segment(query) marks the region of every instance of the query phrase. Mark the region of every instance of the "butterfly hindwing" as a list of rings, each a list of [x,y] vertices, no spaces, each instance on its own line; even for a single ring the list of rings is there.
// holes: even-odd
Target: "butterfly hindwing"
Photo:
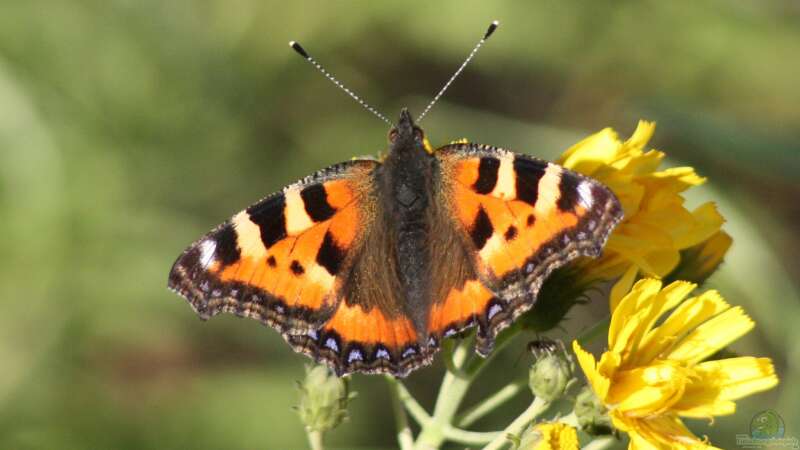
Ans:
[[[471,316],[479,325],[477,349],[482,355],[490,352],[495,335],[532,306],[544,279],[555,269],[580,256],[598,256],[612,229],[623,216],[619,202],[610,190],[598,182],[548,162],[489,146],[464,143],[445,146],[434,153],[440,163],[443,197],[456,228],[460,230],[477,278],[457,287],[433,305],[429,332],[446,334],[459,326],[464,326],[463,317]]]
[[[393,239],[388,222],[389,217],[384,211],[380,201],[373,205],[374,210],[373,220],[360,230],[361,239],[359,248],[354,251],[353,261],[343,281],[342,298],[336,311],[325,325],[311,332],[292,335],[287,339],[294,348],[331,365],[340,375],[353,372],[370,373],[390,373],[397,376],[404,376],[416,368],[429,363],[435,349],[426,346],[415,328],[397,273],[395,253],[396,243]]]

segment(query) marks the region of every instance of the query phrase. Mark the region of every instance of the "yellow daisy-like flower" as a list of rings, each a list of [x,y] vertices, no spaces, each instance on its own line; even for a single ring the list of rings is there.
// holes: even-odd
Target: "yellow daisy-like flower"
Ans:
[[[705,179],[697,175],[692,167],[680,167],[658,170],[666,154],[655,150],[644,151],[645,146],[653,134],[656,125],[641,120],[631,138],[622,143],[614,131],[607,128],[583,140],[566,151],[557,162],[563,166],[592,177],[607,185],[618,196],[624,211],[624,218],[611,235],[602,257],[589,263],[588,276],[611,280],[620,277],[612,290],[611,299],[612,311],[624,293],[628,291],[639,274],[661,278],[670,273],[680,263],[680,251],[696,245],[708,239],[719,230],[724,221],[713,203],[706,203],[691,211],[686,209],[681,193],[691,187],[702,184]]]
[[[573,347],[579,363],[596,395],[607,407],[614,426],[630,435],[629,449],[708,449],[715,448],[689,431],[680,418],[707,418],[735,413],[735,400],[773,387],[779,382],[769,358],[741,357],[705,361],[712,355],[753,328],[754,323],[740,307],[732,307],[715,291],[708,291],[698,296],[683,300],[696,286],[692,283],[677,281],[663,288],[660,280],[646,279],[636,283],[628,294],[622,298],[612,315],[608,335],[608,349],[598,361],[574,340]],[[672,309],[670,314],[660,323],[660,318]]]
[[[531,428],[523,435],[517,450],[579,450],[577,432],[573,427],[563,423],[557,422],[551,423],[541,423],[537,424]]]

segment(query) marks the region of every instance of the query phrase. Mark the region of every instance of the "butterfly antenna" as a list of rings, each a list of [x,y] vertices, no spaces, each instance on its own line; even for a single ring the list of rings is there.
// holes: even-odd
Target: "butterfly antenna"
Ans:
[[[468,64],[474,57],[480,48],[499,26],[499,21],[494,20],[489,26],[484,35],[472,50],[468,56],[461,65],[441,89],[416,120],[416,123],[420,123],[423,118],[440,98],[453,82],[461,73]]]
[[[388,124],[393,127],[393,123],[353,92],[347,88],[318,63],[315,59],[311,57],[299,43],[295,41],[290,41],[289,43],[290,47],[322,73],[323,75],[335,85],[346,93],[363,107]]]

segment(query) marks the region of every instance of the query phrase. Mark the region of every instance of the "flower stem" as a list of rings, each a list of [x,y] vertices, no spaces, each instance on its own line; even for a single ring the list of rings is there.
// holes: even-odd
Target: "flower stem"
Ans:
[[[451,426],[452,421],[463,398],[467,391],[472,379],[463,373],[462,368],[467,362],[472,343],[472,339],[464,339],[455,349],[452,354],[452,365],[455,371],[448,370],[445,374],[437,398],[433,415],[428,423],[424,424],[416,442],[415,449],[419,450],[438,449],[446,439],[445,430]]]
[[[461,429],[450,426],[444,428],[444,435],[448,440],[468,445],[484,445],[496,438],[501,432],[475,432]]]
[[[527,380],[520,379],[506,386],[487,398],[469,409],[459,417],[456,421],[459,427],[467,427],[483,417],[501,405],[515,396],[527,386]]]
[[[400,387],[400,383],[396,381],[392,376],[386,376],[392,401],[392,406],[395,418],[397,430],[397,439],[400,450],[413,450],[413,436],[407,418],[401,398]]]
[[[324,450],[323,443],[323,435],[322,431],[317,430],[313,430],[307,429],[307,434],[309,442],[310,448],[312,450]]]
[[[528,408],[509,425],[509,426],[487,445],[482,450],[499,450],[502,446],[506,444],[508,434],[518,435],[528,424],[548,409],[551,404],[537,397]]]
[[[408,391],[400,381],[391,376],[386,376],[385,378],[390,386],[390,393],[399,400],[415,421],[422,426],[431,421],[431,418],[425,410]]]

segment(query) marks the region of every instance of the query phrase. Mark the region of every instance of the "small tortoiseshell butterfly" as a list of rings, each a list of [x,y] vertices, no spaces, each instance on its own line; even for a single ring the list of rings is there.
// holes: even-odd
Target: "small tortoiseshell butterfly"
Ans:
[[[398,123],[389,130],[389,152],[382,160],[361,158],[331,166],[284,188],[233,216],[192,245],[177,259],[170,273],[168,287],[185,297],[203,320],[222,312],[256,319],[278,330],[293,348],[334,369],[340,375],[351,373],[387,373],[401,377],[430,362],[442,339],[477,325],[476,352],[488,355],[499,332],[533,306],[542,283],[553,270],[580,256],[598,256],[615,224],[622,218],[622,208],[613,193],[599,182],[545,161],[492,146],[458,142],[433,150],[407,110],[403,108]],[[293,47],[332,79],[297,43]],[[481,42],[497,27],[495,22]]]

